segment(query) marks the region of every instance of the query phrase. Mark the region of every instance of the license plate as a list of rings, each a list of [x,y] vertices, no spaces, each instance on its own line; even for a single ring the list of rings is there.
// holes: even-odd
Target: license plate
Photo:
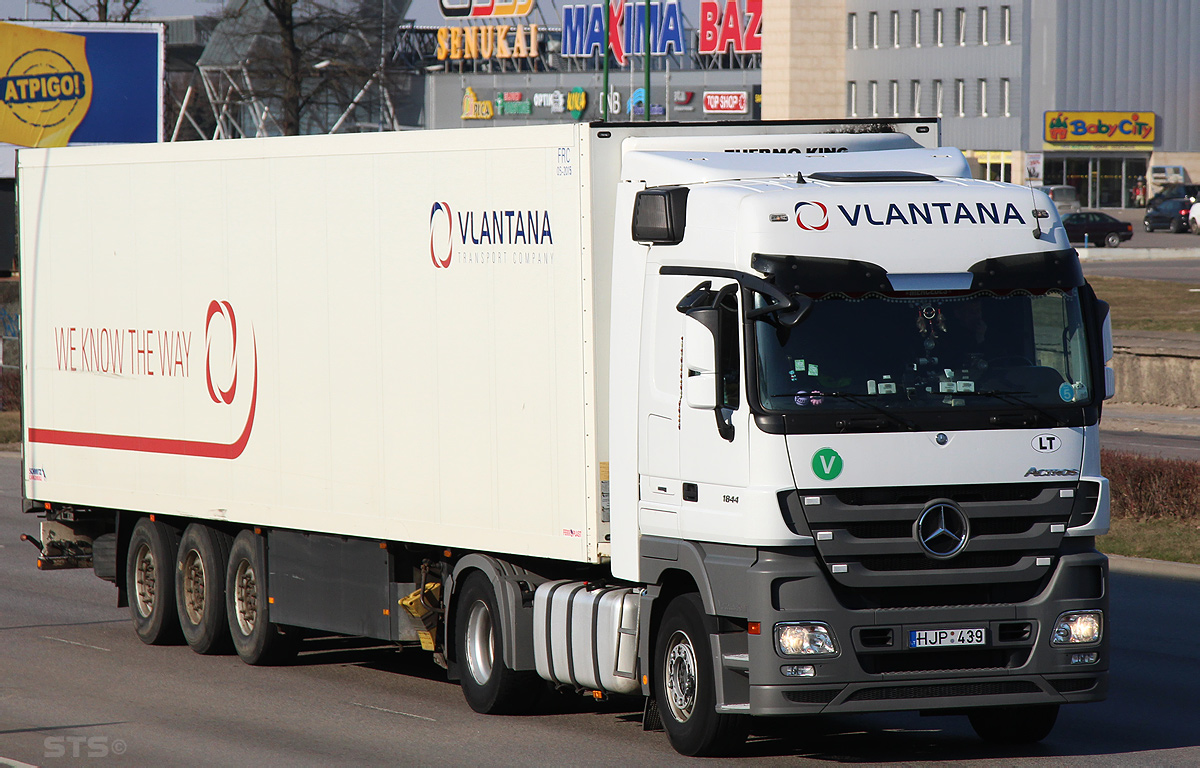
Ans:
[[[958,629],[941,629],[911,630],[909,648],[923,648],[968,645],[982,645],[986,643],[985,632],[983,628],[962,628]]]

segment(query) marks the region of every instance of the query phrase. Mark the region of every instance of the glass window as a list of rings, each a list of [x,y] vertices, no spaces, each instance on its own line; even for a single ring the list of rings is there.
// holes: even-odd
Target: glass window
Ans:
[[[956,21],[955,34],[956,44],[964,47],[966,38],[966,8],[957,8],[955,14],[955,23]]]
[[[913,116],[921,116],[921,84],[920,80],[911,80],[911,111]]]
[[[979,7],[978,11],[979,15],[979,45],[988,45],[988,7]]]
[[[878,12],[871,12],[869,15],[869,20],[870,48],[879,48]]]
[[[1001,78],[1001,91],[1002,111],[1003,117],[1011,117],[1011,84],[1009,78]]]
[[[912,12],[912,31],[913,47],[921,47],[921,19],[920,10],[918,9]]]
[[[940,117],[944,117],[943,110],[944,98],[943,83],[940,79],[933,81],[934,91],[934,100],[935,116]]]
[[[978,80],[979,104],[979,116],[984,117],[988,117],[987,100],[987,80],[982,78]]]
[[[890,13],[891,27],[891,39],[893,48],[900,48],[900,15],[899,11],[893,11]]]
[[[1012,42],[1012,34],[1011,21],[1012,17],[1011,10],[1011,6],[1006,5],[1001,7],[1002,37],[1005,45],[1010,45]]]
[[[847,115],[851,117],[858,117],[857,102],[857,85],[855,81],[849,81],[847,91]]]
[[[890,83],[891,101],[891,113],[893,117],[899,117],[900,110],[899,107],[899,84],[897,80],[892,80]]]
[[[756,324],[759,399],[766,411],[802,413],[834,412],[890,415],[919,424],[921,414],[955,411],[980,413],[980,421],[986,424],[987,412],[1016,407],[1040,410],[1090,403],[1093,390],[1079,293],[1073,289],[1066,291],[992,293],[985,291],[955,296],[913,297],[873,293],[855,299],[841,293],[816,296],[812,310],[797,326],[786,330],[762,321]]]
[[[878,102],[878,86],[877,81],[869,81],[869,109],[871,117],[879,117]]]
[[[847,19],[847,46],[851,49],[858,49],[857,28],[857,13],[849,13]]]
[[[955,79],[955,113],[957,117],[965,117],[965,80],[961,79]]]
[[[944,45],[944,15],[943,10],[939,8],[934,10],[934,37],[936,45],[940,47]]]

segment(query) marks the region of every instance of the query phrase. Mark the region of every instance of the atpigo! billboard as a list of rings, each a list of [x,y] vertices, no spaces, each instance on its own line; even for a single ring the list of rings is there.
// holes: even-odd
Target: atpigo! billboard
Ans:
[[[157,142],[162,141],[164,64],[165,60],[164,33],[161,24],[69,23],[0,23],[0,142],[21,147],[54,147],[68,144]],[[0,156],[0,176],[12,176],[12,147]]]

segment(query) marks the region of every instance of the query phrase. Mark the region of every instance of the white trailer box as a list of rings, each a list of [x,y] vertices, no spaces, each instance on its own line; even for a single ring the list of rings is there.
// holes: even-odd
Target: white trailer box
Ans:
[[[613,201],[623,136],[665,133],[651,125],[598,131],[584,124],[529,128],[374,134],[22,152],[20,161],[25,428],[26,495],[29,499],[589,562],[606,557],[607,334]],[[796,135],[829,127],[781,125],[717,145],[746,166],[745,153],[840,153],[853,146],[910,147],[938,142],[928,124],[903,126],[913,135],[821,136],[799,146]],[[668,128],[669,135],[696,137],[674,149],[713,147],[712,135],[738,136],[739,126]],[[779,171],[763,161],[761,176]]]

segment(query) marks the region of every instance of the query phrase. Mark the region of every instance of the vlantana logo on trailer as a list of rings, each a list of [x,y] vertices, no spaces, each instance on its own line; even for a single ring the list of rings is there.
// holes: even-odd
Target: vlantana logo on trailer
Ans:
[[[161,387],[174,383],[177,392],[164,395],[160,389],[154,394],[181,410],[193,411],[193,406],[183,401],[204,390],[190,384],[193,379],[192,355],[194,328],[124,328],[112,326],[61,326],[53,327],[56,371],[72,374],[99,374],[119,377],[121,381]],[[29,442],[36,443],[235,460],[246,449],[253,426],[257,400],[258,367],[256,339],[252,329],[250,350],[239,349],[236,315],[230,302],[212,300],[204,314],[204,372],[206,392],[213,404],[223,407],[236,407],[239,356],[248,356],[253,365],[253,379],[244,425],[238,437],[231,442],[198,440],[177,436],[145,436],[29,427]],[[229,421],[212,414],[205,413],[205,419],[217,424]]]
[[[547,265],[551,263],[554,245],[550,212],[545,209],[481,209],[453,210],[448,202],[436,201],[431,206],[429,223],[430,241],[430,257],[435,268],[446,269],[456,257],[459,264],[476,264]]]

